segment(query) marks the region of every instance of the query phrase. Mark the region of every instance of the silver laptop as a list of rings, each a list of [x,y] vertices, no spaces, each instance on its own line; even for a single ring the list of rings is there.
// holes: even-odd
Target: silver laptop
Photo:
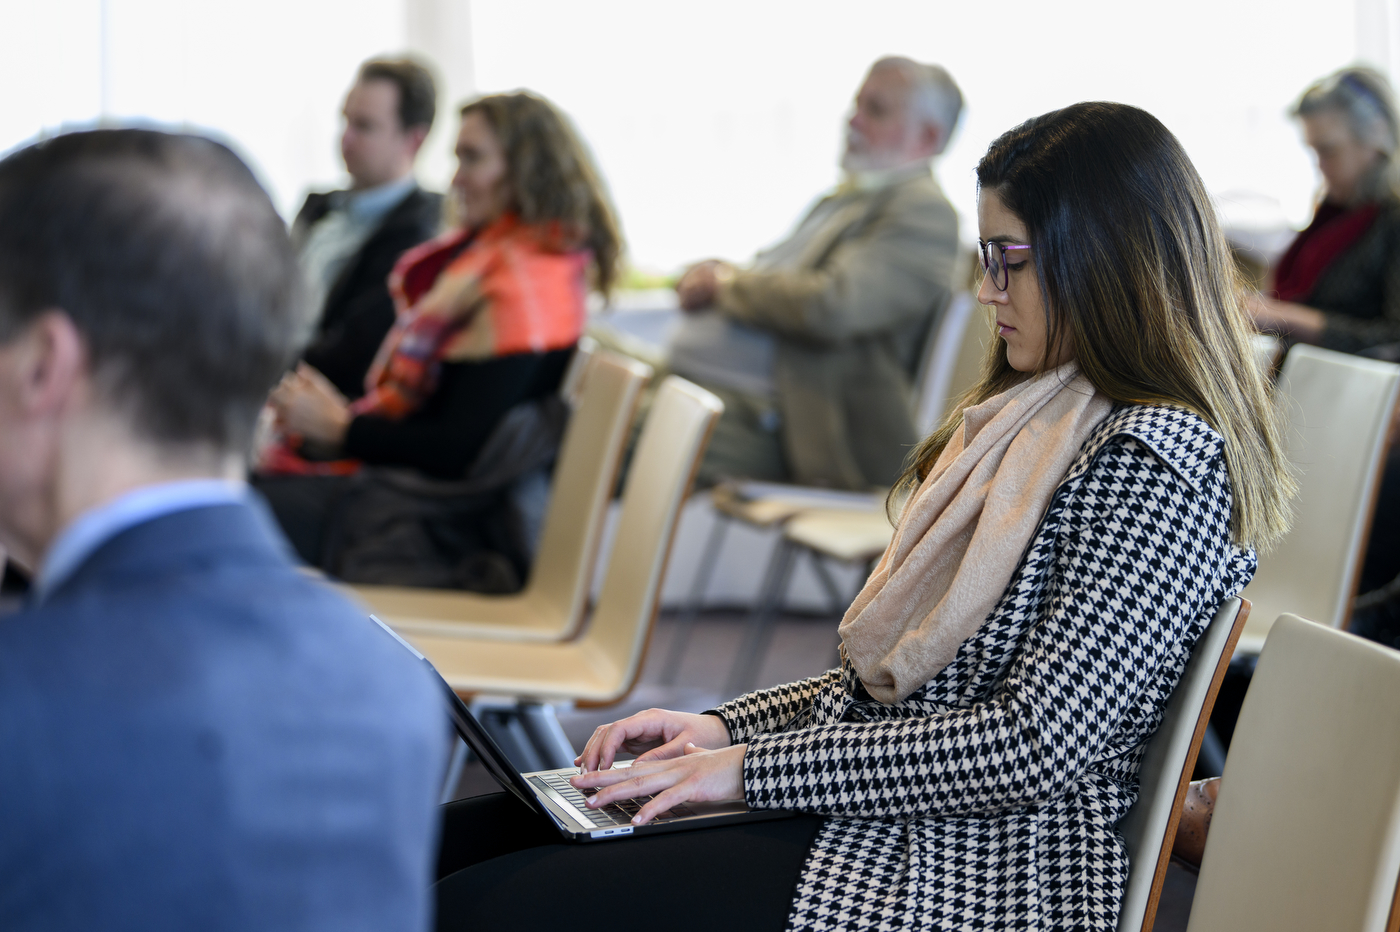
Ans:
[[[565,838],[583,842],[640,835],[714,827],[725,824],[786,818],[797,814],[788,810],[750,809],[743,800],[687,803],[672,809],[642,826],[633,826],[630,821],[651,796],[627,800],[594,810],[584,807],[587,795],[567,782],[579,769],[571,768],[524,773],[518,771],[466,705],[428,660],[415,648],[374,615],[370,616],[379,626],[426,665],[441,684],[447,698],[449,715],[459,736],[481,761],[496,781],[532,809],[549,817]],[[618,762],[614,767],[629,767],[631,762]]]

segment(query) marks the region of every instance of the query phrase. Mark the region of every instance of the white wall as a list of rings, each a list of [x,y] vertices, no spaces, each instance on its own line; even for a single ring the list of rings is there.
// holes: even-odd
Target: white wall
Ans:
[[[595,148],[618,202],[637,263],[663,270],[711,253],[740,258],[783,234],[811,198],[835,180],[840,128],[852,94],[870,60],[890,52],[945,64],[961,84],[968,101],[965,123],[938,171],[945,189],[967,221],[976,209],[971,170],[994,136],[1031,116],[1082,99],[1116,99],[1149,108],[1180,136],[1213,192],[1256,191],[1276,199],[1284,217],[1303,223],[1316,186],[1310,161],[1284,111],[1310,81],[1355,59],[1360,35],[1377,47],[1374,9],[1367,28],[1358,28],[1356,6],[1304,0],[1177,0],[1148,4],[1108,0],[984,3],[912,0],[766,2],[713,0],[702,7],[631,0],[473,0],[477,81],[484,91],[526,84],[553,98],[573,115]],[[1383,11],[1395,8],[1394,0],[1357,0]],[[1398,26],[1391,15],[1379,34]]]
[[[1328,4],[1313,0],[1182,0],[1147,5],[1105,0],[981,4],[955,0],[717,0],[701,5],[609,0],[0,0],[0,149],[106,113],[112,120],[156,120],[214,131],[234,143],[255,165],[283,212],[293,211],[307,189],[340,182],[338,106],[359,61],[372,55],[417,47],[436,59],[448,90],[419,175],[439,187],[449,175],[454,104],[471,91],[528,86],[551,97],[570,113],[593,147],[615,195],[636,265],[665,272],[704,255],[741,258],[783,234],[809,202],[835,180],[841,123],[853,91],[869,61],[892,52],[947,64],[968,95],[966,121],[938,172],[951,199],[969,220],[975,205],[971,169],[992,138],[1028,116],[1081,99],[1119,99],[1149,108],[1179,134],[1212,190],[1229,206],[1250,191],[1278,201],[1274,211],[1295,224],[1305,221],[1316,184],[1311,164],[1283,110],[1312,79],[1363,56],[1388,69],[1400,56],[1400,2],[1381,0]]]
[[[438,68],[459,98],[471,90],[470,34],[466,0],[69,0],[0,0],[0,87],[6,89],[0,111],[0,151],[43,134],[104,119],[111,124],[150,121],[212,133],[230,143],[252,163],[280,209],[290,217],[309,188],[334,186],[345,180],[338,150],[340,104],[360,62],[373,55],[402,52],[411,35],[436,59],[450,61],[451,68]],[[425,178],[440,187],[448,176],[453,119],[441,119],[428,144],[436,155],[421,166]],[[453,100],[444,95],[444,111]]]

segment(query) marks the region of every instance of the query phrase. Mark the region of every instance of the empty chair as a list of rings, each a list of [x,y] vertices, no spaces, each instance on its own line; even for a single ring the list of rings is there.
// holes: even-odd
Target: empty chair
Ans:
[[[752,689],[770,647],[776,611],[784,599],[800,554],[808,554],[836,614],[843,614],[856,594],[840,591],[824,561],[828,559],[860,565],[865,572],[859,577],[862,583],[870,568],[883,554],[894,534],[894,528],[885,510],[883,497],[875,497],[874,507],[851,509],[824,508],[803,511],[792,516],[782,527],[782,536],[770,561],[755,609],[750,614],[745,635],[724,688],[725,695],[739,695]]]
[[[1298,469],[1299,494],[1294,502],[1295,516],[1291,530],[1272,552],[1261,555],[1257,574],[1243,593],[1255,606],[1240,643],[1240,652],[1258,654],[1273,619],[1286,610],[1295,611],[1332,627],[1345,627],[1356,588],[1400,377],[1400,366],[1298,344],[1290,350],[1284,362],[1275,401],[1286,411],[1288,456]]]
[[[624,698],[637,679],[657,609],[660,585],[666,565],[678,514],[688,492],[713,425],[724,407],[714,395],[673,375],[662,383],[640,436],[629,470],[606,575],[591,619],[582,636],[569,642],[513,642],[472,638],[459,633],[426,633],[409,628],[400,629],[459,693],[484,693],[517,699],[522,715],[553,717],[548,701],[581,701],[606,705]],[[556,723],[531,733],[543,762],[549,766],[567,766],[574,754]]]
[[[916,423],[923,434],[931,433],[945,418],[954,402],[977,381],[987,350],[987,345],[993,335],[984,306],[978,304],[973,293],[960,293],[954,297],[942,319],[920,382],[916,410]]]
[[[1266,929],[1272,932],[1383,932],[1392,913],[1400,864],[1400,653],[1286,613],[1273,625],[1262,652],[1233,737],[1206,844],[1188,928],[1189,932],[1234,932],[1241,929]]]
[[[375,614],[400,631],[529,641],[565,639],[574,635],[582,621],[607,510],[640,394],[652,371],[643,364],[616,354],[595,350],[585,366],[574,393],[577,400],[562,441],[538,552],[525,588],[513,595],[486,595],[456,591],[361,585],[353,587],[354,594]]]
[[[1224,603],[1199,641],[1165,710],[1162,723],[1146,747],[1141,764],[1138,801],[1117,825],[1127,844],[1130,865],[1117,932],[1151,932],[1187,790],[1214,703],[1234,649],[1251,609],[1249,603],[1233,597]]]

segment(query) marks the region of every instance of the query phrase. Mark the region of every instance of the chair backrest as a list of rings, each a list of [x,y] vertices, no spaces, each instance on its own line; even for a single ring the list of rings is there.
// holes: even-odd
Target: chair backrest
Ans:
[[[1261,556],[1256,576],[1242,594],[1256,606],[1240,647],[1256,654],[1273,619],[1285,610],[1294,611],[1333,627],[1345,627],[1358,579],[1400,376],[1400,366],[1298,344],[1287,353],[1279,380],[1275,402],[1282,406],[1288,426],[1285,440],[1288,456],[1298,469],[1299,493],[1295,501],[1292,529],[1273,551]]]
[[[630,690],[638,675],[659,603],[659,594],[680,510],[686,500],[713,427],[724,407],[721,401],[711,393],[677,376],[669,376],[660,384],[629,467],[607,569],[589,626],[582,639],[598,662],[609,664],[609,676],[617,683],[614,698],[620,698]]]
[[[591,337],[585,335],[580,338],[560,383],[559,393],[572,408],[579,403],[584,374],[593,357],[599,350],[599,344]]]
[[[560,636],[570,636],[581,623],[609,503],[642,389],[652,374],[651,367],[626,357],[593,348],[575,391],[577,400],[563,437],[553,473],[550,500],[528,585],[532,592],[570,620],[569,629]]]
[[[1193,901],[1188,932],[1264,929],[1274,932],[1382,932],[1391,916],[1400,864],[1400,652],[1285,614],[1272,626],[1233,733]]]
[[[960,297],[958,293],[948,292],[941,296],[933,306],[918,337],[917,355],[911,362],[911,367],[908,373],[911,378],[911,398],[916,412],[930,376],[940,361],[938,348],[946,323],[947,313]]]
[[[1213,706],[1237,641],[1250,611],[1249,603],[1236,597],[1225,601],[1197,643],[1166,708],[1162,722],[1145,749],[1140,770],[1139,799],[1116,826],[1127,842],[1130,868],[1118,924],[1118,932],[1151,932],[1185,797]]]
[[[964,292],[955,296],[943,316],[920,389],[916,410],[916,422],[921,434],[927,434],[937,427],[947,415],[952,404],[978,380],[986,353],[986,348],[993,335],[984,317],[984,310],[973,294]]]

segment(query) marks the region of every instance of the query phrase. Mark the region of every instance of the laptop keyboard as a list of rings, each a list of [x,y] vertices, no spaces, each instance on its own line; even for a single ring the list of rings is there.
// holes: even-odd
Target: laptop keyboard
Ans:
[[[569,784],[566,772],[538,775],[531,778],[542,782],[567,801],[587,819],[591,820],[595,826],[630,825],[637,812],[654,796],[648,795],[609,804],[596,810],[589,809],[584,805],[588,795],[593,795],[591,790],[587,795]],[[651,821],[660,823],[694,815],[685,805],[678,805],[656,817]]]

